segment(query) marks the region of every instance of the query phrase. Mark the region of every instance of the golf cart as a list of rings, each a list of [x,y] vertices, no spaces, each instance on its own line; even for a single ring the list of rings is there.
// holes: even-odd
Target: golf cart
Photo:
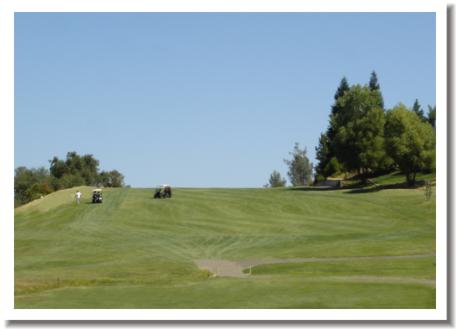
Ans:
[[[155,199],[164,198],[171,198],[172,194],[172,191],[170,186],[166,184],[165,184],[156,188],[154,196]]]
[[[102,203],[103,200],[102,195],[102,190],[100,189],[94,189],[92,192],[92,203]]]

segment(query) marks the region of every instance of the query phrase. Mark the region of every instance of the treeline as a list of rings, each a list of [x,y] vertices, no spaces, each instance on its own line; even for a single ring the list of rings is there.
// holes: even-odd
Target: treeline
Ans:
[[[64,160],[60,159],[56,156],[49,160],[50,164],[49,169],[43,167],[37,168],[17,167],[15,171],[14,190],[15,206],[21,205],[58,190],[84,185],[91,186],[116,187],[120,187],[124,186],[124,177],[118,170],[106,171],[99,171],[99,161],[90,154],[80,156],[75,152],[68,152]]]
[[[329,124],[327,130],[320,135],[319,143],[316,149],[316,158],[318,162],[315,171],[313,183],[325,180],[329,177],[344,174],[356,175],[365,182],[371,176],[388,173],[399,170],[405,175],[407,183],[411,186],[415,185],[415,177],[418,172],[431,172],[435,170],[435,131],[436,107],[428,105],[428,110],[426,116],[417,99],[410,109],[401,103],[388,110],[384,108],[384,102],[377,76],[374,70],[370,77],[369,83],[365,85],[357,84],[350,86],[345,76],[341,81],[335,95],[329,118]],[[292,186],[310,185],[313,172],[313,167],[306,155],[306,149],[301,150],[296,143],[291,160],[284,160],[289,168],[288,175]],[[269,179],[269,183],[264,187],[278,187],[286,185],[286,180],[281,177],[280,173],[274,170]]]
[[[377,78],[376,73],[372,72],[369,83],[365,85],[358,84],[350,86],[346,78],[342,79],[334,97],[334,103],[331,109],[328,129],[320,135],[319,144],[316,148],[316,157],[318,161],[316,168],[316,181],[323,180],[330,176],[348,172],[357,174],[361,179],[365,180],[371,175],[400,170],[406,177],[407,183],[412,187],[415,183],[415,177],[418,172],[430,172],[435,170],[435,128],[436,108],[429,106],[426,116],[417,99],[411,109],[407,108],[404,104],[399,104],[393,108],[388,110],[384,108],[383,98]]]

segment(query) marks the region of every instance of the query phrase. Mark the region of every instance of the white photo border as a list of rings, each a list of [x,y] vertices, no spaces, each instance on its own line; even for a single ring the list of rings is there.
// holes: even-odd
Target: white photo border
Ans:
[[[2,212],[0,223],[0,282],[2,318],[9,320],[282,320],[410,320],[447,320],[447,133],[447,44],[446,4],[441,1],[426,0],[422,1],[399,0],[393,1],[341,0],[308,1],[284,0],[280,1],[264,0],[193,0],[94,0],[90,1],[70,0],[2,0],[0,5],[0,146],[3,156],[0,162],[0,205]],[[14,309],[14,197],[12,192],[14,183],[14,12],[434,12],[436,16],[436,64],[437,150],[436,196],[437,200],[436,225],[436,309],[311,309],[164,309],[139,310],[135,309],[57,309],[42,309],[36,310]]]

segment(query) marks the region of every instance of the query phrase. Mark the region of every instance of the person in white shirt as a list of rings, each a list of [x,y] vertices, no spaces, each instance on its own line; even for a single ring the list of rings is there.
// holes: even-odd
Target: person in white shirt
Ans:
[[[77,204],[80,204],[80,200],[82,195],[82,193],[78,190],[75,195],[76,197]]]

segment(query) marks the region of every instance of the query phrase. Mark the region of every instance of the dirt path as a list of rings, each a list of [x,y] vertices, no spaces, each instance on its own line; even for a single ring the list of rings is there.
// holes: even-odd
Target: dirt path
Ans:
[[[232,261],[212,259],[205,259],[195,260],[195,264],[201,269],[207,270],[214,274],[215,276],[246,278],[250,275],[242,272],[244,269],[260,265],[273,264],[296,263],[326,262],[345,261],[368,260],[419,259],[434,256],[436,254],[422,254],[420,255],[410,255],[388,256],[370,256],[348,257],[309,258],[270,259],[254,259],[238,261]],[[435,280],[408,279],[400,278],[400,280],[396,278],[393,282],[403,282],[418,283],[435,284]],[[365,280],[370,276],[364,276]],[[389,280],[386,276],[383,280]]]

